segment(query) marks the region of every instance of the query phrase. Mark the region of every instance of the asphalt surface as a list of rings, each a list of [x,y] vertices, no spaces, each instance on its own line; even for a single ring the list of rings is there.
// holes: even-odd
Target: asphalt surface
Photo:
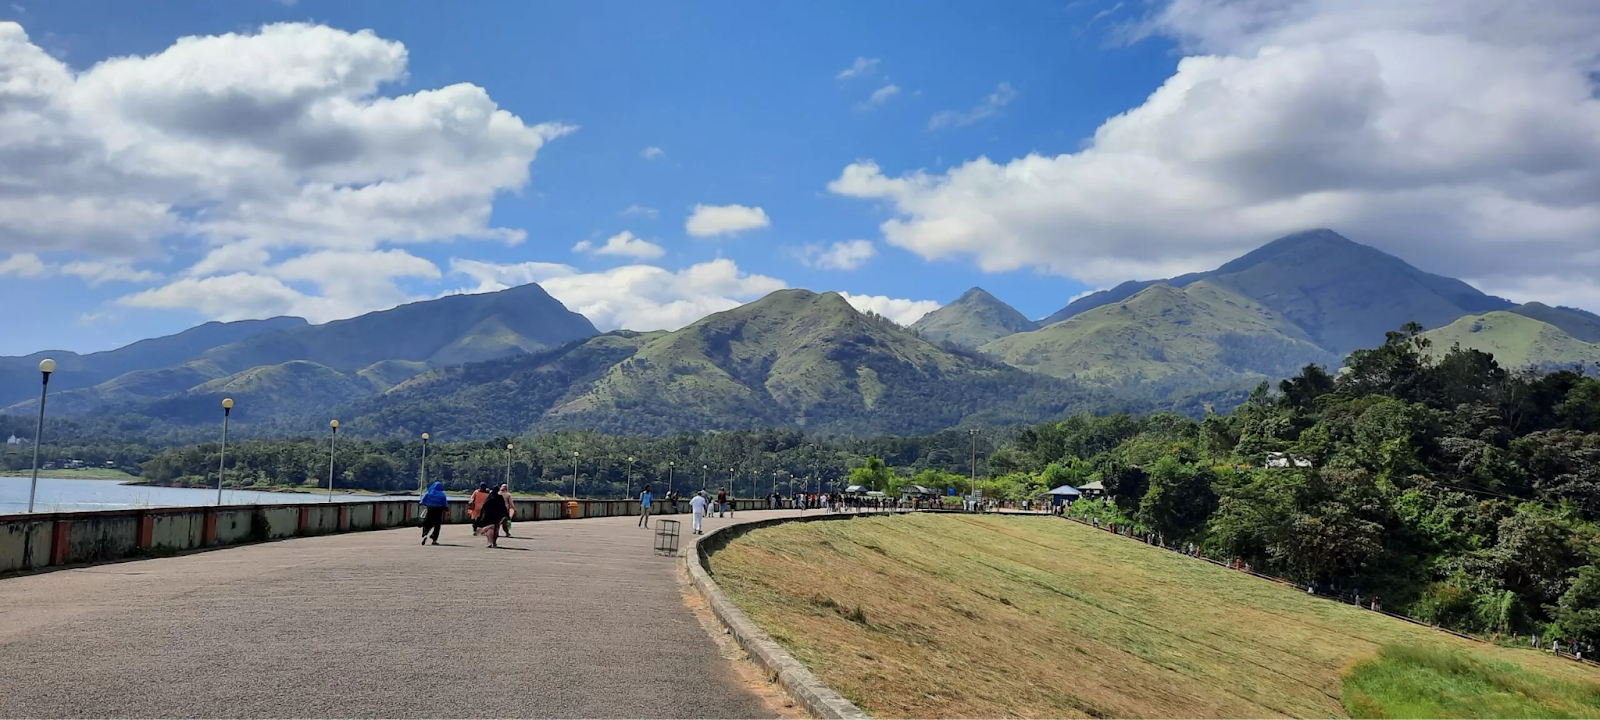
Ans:
[[[0,579],[0,717],[773,717],[757,696],[740,684],[732,666],[684,602],[674,559],[652,554],[652,532],[637,528],[635,518],[519,523],[495,551],[464,526],[445,526],[440,546],[418,546],[417,529],[349,533]],[[789,513],[741,512],[740,521]],[[706,530],[728,522],[712,517]]]

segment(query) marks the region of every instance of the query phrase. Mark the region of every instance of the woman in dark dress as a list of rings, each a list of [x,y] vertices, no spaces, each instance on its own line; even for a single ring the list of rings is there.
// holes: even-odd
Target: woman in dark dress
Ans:
[[[489,493],[485,499],[474,522],[475,531],[486,535],[488,539],[488,547],[496,548],[501,523],[509,518],[509,512],[503,496],[498,493]]]

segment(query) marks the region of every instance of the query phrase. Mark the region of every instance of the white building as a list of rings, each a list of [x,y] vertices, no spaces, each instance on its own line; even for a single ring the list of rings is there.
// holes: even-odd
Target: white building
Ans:
[[[1299,468],[1310,468],[1314,465],[1308,460],[1279,452],[1268,452],[1264,467],[1269,468],[1286,468],[1290,467]]]

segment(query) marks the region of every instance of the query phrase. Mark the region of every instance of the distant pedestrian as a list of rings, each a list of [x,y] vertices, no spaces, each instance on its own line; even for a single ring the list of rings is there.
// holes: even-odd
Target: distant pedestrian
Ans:
[[[702,522],[707,512],[705,495],[703,491],[694,495],[691,500],[692,520],[692,532],[695,534],[702,534]]]
[[[478,517],[474,522],[475,531],[486,535],[488,540],[488,547],[497,548],[499,533],[502,522],[508,519],[508,511],[504,497],[497,493],[488,493],[478,513]]]
[[[442,488],[442,482],[433,482],[421,498],[420,503],[424,511],[422,527],[422,544],[428,544],[431,529],[431,542],[436,545],[448,505],[448,500]]]
[[[638,526],[648,528],[648,520],[650,515],[653,496],[651,490],[651,485],[646,484],[639,497],[641,512]]]
[[[717,517],[722,518],[724,510],[729,510],[731,516],[731,510],[728,509],[728,501],[727,492],[725,488],[720,488],[716,497],[716,506]]]
[[[469,500],[467,511],[468,517],[475,522],[479,516],[481,508],[490,493],[488,483],[480,483],[478,487],[472,494]]]
[[[506,517],[501,524],[504,536],[511,537],[511,522],[515,515],[515,505],[508,484],[502,484],[498,492],[504,502],[506,509]]]

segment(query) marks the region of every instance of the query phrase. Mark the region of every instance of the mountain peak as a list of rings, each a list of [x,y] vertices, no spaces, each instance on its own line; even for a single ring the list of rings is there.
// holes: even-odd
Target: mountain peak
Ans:
[[[1322,348],[1339,354],[1383,343],[1384,333],[1414,321],[1430,328],[1441,327],[1466,314],[1511,309],[1511,302],[1483,293],[1461,281],[1424,272],[1397,257],[1345,237],[1331,229],[1317,228],[1282,236],[1212,271],[1189,274],[1166,280],[1131,282],[1078,299],[1045,321],[1049,325],[1095,308],[1127,299],[1160,282],[1181,289],[1204,279],[1261,304],[1298,326]]]
[[[974,348],[992,340],[1019,332],[1025,332],[1037,329],[1038,325],[1007,304],[979,287],[973,287],[952,302],[929,313],[912,325],[911,329],[924,339]]]

